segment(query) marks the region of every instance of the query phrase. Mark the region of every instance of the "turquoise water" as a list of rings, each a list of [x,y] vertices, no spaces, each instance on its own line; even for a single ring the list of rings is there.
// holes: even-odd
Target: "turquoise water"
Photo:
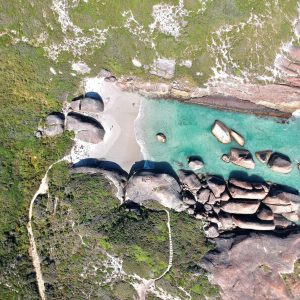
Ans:
[[[253,115],[216,110],[198,105],[187,104],[174,101],[144,99],[141,104],[140,116],[136,123],[137,130],[136,134],[139,141],[143,146],[144,159],[159,162],[168,162],[176,172],[180,168],[188,169],[187,157],[194,155],[201,157],[206,166],[200,172],[211,174],[221,175],[225,178],[235,175],[246,178],[250,176],[254,179],[258,176],[266,180],[290,186],[300,191],[300,172],[297,167],[297,162],[300,162],[300,119],[289,120],[287,124],[281,124],[273,118],[258,117]],[[224,162],[220,159],[223,153],[228,153],[231,147],[240,147],[236,142],[225,145],[221,144],[211,133],[211,127],[217,118],[228,126],[243,135],[246,142],[244,148],[251,152],[256,163],[255,169],[250,170]],[[254,152],[267,149],[282,153],[289,156],[293,163],[293,171],[287,175],[274,172],[255,158]],[[159,143],[156,139],[157,132],[163,132],[167,137],[167,143]]]

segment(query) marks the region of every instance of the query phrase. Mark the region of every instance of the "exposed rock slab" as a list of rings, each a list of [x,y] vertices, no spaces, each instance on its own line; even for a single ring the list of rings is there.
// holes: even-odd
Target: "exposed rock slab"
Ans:
[[[174,77],[175,71],[176,60],[169,59],[159,58],[153,64],[150,71],[150,74],[158,76],[166,79],[170,79]]]
[[[274,225],[273,221],[263,221],[254,217],[246,216],[233,216],[233,221],[235,225],[242,229],[249,229],[261,231],[270,231],[275,229],[275,225]]]
[[[260,300],[287,300],[296,299],[300,292],[300,286],[294,286],[291,290],[285,283],[280,274],[292,272],[294,261],[300,257],[300,232],[296,232],[282,235],[259,233],[254,233],[235,235],[231,234],[223,235],[216,239],[217,248],[206,255],[202,261],[202,267],[212,274],[212,283],[217,284],[221,287],[221,298],[224,300],[239,300],[243,299]]]

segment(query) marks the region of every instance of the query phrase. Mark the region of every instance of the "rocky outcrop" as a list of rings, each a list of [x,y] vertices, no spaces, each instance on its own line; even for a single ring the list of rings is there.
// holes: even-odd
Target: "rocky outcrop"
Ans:
[[[67,130],[73,131],[75,132],[75,136],[76,138],[85,142],[96,144],[102,141],[104,137],[105,133],[105,131],[101,124],[96,120],[93,118],[79,114],[74,112],[67,114]]]
[[[245,139],[237,132],[231,129],[230,132],[231,137],[241,146],[243,147],[245,144]]]
[[[289,158],[286,156],[282,154],[277,153],[273,153],[270,158],[268,162],[268,167],[272,169],[273,171],[281,173],[290,173],[292,170],[292,164]]]
[[[264,150],[262,151],[257,151],[255,154],[256,157],[261,163],[266,164],[267,164],[273,152],[272,150]]]
[[[91,97],[86,97],[77,99],[77,98],[70,103],[70,106],[74,111],[83,112],[98,113],[103,112],[104,108],[104,104],[102,99],[98,94],[98,97],[90,98]]]
[[[236,199],[231,201],[226,202],[221,205],[221,210],[223,210],[225,212],[232,214],[247,214],[247,215],[251,214],[255,214],[260,204],[260,201],[258,200],[250,200],[240,199]]]
[[[181,188],[175,178],[170,175],[163,173],[158,173],[153,171],[145,170],[141,170],[132,175],[129,179],[126,185],[126,195],[125,193],[126,200],[130,200],[141,204],[149,200],[153,200],[158,202],[164,206],[179,211],[183,209],[183,205],[181,193]]]
[[[168,140],[167,139],[165,135],[166,134],[161,133],[157,133],[156,136],[157,141],[162,142],[160,143],[164,143]]]
[[[43,130],[41,131],[43,135],[53,137],[51,136],[55,136],[64,132],[64,126],[65,118],[64,114],[57,112],[55,112],[48,115],[45,122],[45,126]]]
[[[254,169],[255,167],[255,163],[250,152],[248,150],[244,149],[232,148],[227,156],[229,161],[230,162],[241,167],[248,169]]]
[[[160,58],[156,60],[151,67],[150,74],[158,76],[166,79],[170,79],[174,77],[176,61],[171,59],[166,59]]]
[[[221,299],[226,300],[239,300],[243,299],[262,300],[276,299],[278,300],[299,299],[300,290],[300,286],[289,287],[282,278],[281,274],[293,272],[293,267],[294,263],[300,256],[300,235],[299,231],[282,234],[246,233],[221,235],[220,237],[215,239],[217,248],[205,255],[201,263],[202,267],[211,274],[211,282],[220,286]]]
[[[221,178],[216,176],[209,176],[207,179],[207,184],[210,189],[213,193],[215,197],[219,198],[224,191],[225,191],[226,185],[225,181]]]
[[[204,164],[201,159],[200,159],[196,157],[189,157],[188,161],[188,165],[191,169],[195,171],[203,168],[204,166]]]
[[[178,174],[179,176],[180,181],[184,188],[188,189],[189,190],[194,194],[196,194],[201,188],[201,181],[199,177],[193,172],[191,171],[179,170]]]
[[[231,185],[229,185],[229,191],[231,195],[233,198],[242,199],[263,199],[267,196],[267,192],[264,190],[263,189],[259,190],[252,189],[252,190],[242,188]]]
[[[224,144],[227,144],[231,142],[231,137],[230,132],[228,128],[225,124],[218,120],[216,120],[212,127],[211,131],[214,136],[216,137],[218,141]]]

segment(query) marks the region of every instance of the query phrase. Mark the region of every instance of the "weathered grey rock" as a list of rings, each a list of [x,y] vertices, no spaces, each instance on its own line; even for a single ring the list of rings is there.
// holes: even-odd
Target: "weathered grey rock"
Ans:
[[[166,134],[161,133],[157,133],[156,136],[156,138],[159,142],[164,143],[168,140],[167,139],[165,135]]]
[[[229,158],[230,162],[241,167],[248,169],[254,169],[255,167],[255,163],[250,152],[248,150],[244,149],[232,148],[230,151]]]
[[[64,114],[57,112],[55,112],[48,115],[45,122],[45,127],[43,131],[43,134],[50,137],[55,136],[64,132],[64,126],[65,118]]]
[[[293,223],[281,215],[279,214],[275,214],[274,217],[274,223],[277,229],[278,228],[287,228],[291,226],[292,224]]]
[[[95,98],[85,97],[82,96],[82,98],[78,97],[73,100],[70,104],[70,106],[74,111],[79,112],[83,112],[98,113],[103,111],[104,109],[104,104],[102,98],[99,96],[101,95],[96,94]],[[93,95],[92,93],[91,97]]]
[[[251,183],[249,182],[237,179],[231,178],[230,180],[229,178],[229,183],[237,187],[239,187],[243,189],[252,190],[253,188]]]
[[[137,203],[142,203],[148,200],[154,200],[158,202],[162,205],[166,207],[171,208],[177,211],[183,210],[183,203],[181,200],[181,190],[180,186],[176,180],[171,176],[167,174],[163,173],[152,172],[152,171],[141,170],[132,175],[129,179],[126,186],[126,199],[131,200]]]
[[[196,204],[196,200],[192,198],[188,197],[183,197],[183,202],[189,205],[193,205]]]
[[[266,204],[272,211],[275,214],[280,214],[293,212],[294,210],[292,206],[293,205],[278,205],[270,204]]]
[[[260,200],[265,198],[267,194],[267,192],[263,190],[247,190],[234,186],[230,185],[229,187],[229,191],[231,195],[233,198],[244,199],[258,199]]]
[[[230,163],[230,159],[229,155],[225,154],[223,154],[221,158],[225,163]]]
[[[211,130],[212,134],[216,137],[218,141],[224,144],[227,144],[231,142],[231,137],[230,132],[228,128],[225,124],[218,120],[216,120],[213,125]]]
[[[252,200],[236,199],[221,204],[221,210],[222,210],[228,213],[235,214],[255,214],[260,204],[260,201],[256,200]]]
[[[227,201],[231,198],[230,197],[229,193],[225,190],[221,195],[219,199],[218,197],[219,200],[223,201]]]
[[[270,186],[266,183],[253,183],[252,185],[255,189],[259,190],[263,190],[262,189],[266,192],[268,193],[270,189]]]
[[[209,197],[208,204],[213,205],[218,201],[221,199],[215,197],[213,193],[210,193]]]
[[[221,210],[220,206],[215,205],[214,204],[213,209],[216,214],[219,214]]]
[[[221,224],[222,228],[222,230],[231,230],[234,226],[231,215],[223,211],[220,211],[219,215],[218,213],[219,220]]]
[[[237,132],[231,129],[230,132],[231,137],[241,146],[243,147],[245,145],[245,141],[242,135],[241,135]]]
[[[260,220],[269,221],[270,221],[274,219],[274,215],[272,211],[269,207],[265,206],[263,206],[258,210],[257,215],[257,216]]]
[[[262,163],[264,164],[268,163],[269,160],[273,152],[272,150],[265,150],[261,151],[257,151],[255,154],[256,158]]]
[[[74,131],[75,133],[75,137],[85,142],[96,144],[102,141],[104,137],[105,133],[105,131],[101,124],[96,120],[94,118],[88,117],[74,112],[67,114],[67,130]]]
[[[197,201],[203,204],[205,204],[209,199],[211,193],[209,189],[201,189],[198,194],[197,197]]]
[[[204,207],[205,211],[211,211],[212,210],[212,206],[209,204],[205,204]]]
[[[158,76],[164,78],[169,79],[173,78],[175,73],[175,69],[176,61],[171,59],[168,59],[160,58],[156,60],[151,67],[150,74]]]
[[[188,207],[187,212],[189,215],[194,215],[195,211],[193,210],[195,209],[189,208]]]
[[[206,236],[206,237],[211,238],[215,238],[219,236],[218,227],[216,224],[212,223],[211,224],[204,226],[204,232]]]
[[[195,216],[196,219],[203,220],[204,218],[205,217],[200,214],[198,212]]]
[[[101,69],[99,73],[100,78],[101,77],[105,77],[104,78],[112,76],[112,74],[109,70],[105,69]]]
[[[193,170],[198,170],[204,167],[204,163],[199,159],[190,157],[188,163],[189,167]]]
[[[275,228],[275,226],[273,222],[271,221],[263,221],[258,219],[250,218],[245,218],[241,216],[232,216],[234,224],[240,228],[245,229],[249,229],[263,231],[267,231],[274,230]]]
[[[296,231],[282,234],[283,235],[258,232],[254,232],[235,234],[228,234],[222,235],[214,240],[216,243],[216,249],[211,251],[203,257],[201,265],[205,270],[211,274],[211,283],[216,284],[220,286],[221,299],[226,300],[286,300],[299,299],[300,291],[300,286],[296,280],[294,285],[284,280],[281,274],[289,273],[293,272],[294,263],[300,256],[300,233]]]
[[[210,189],[214,194],[217,198],[221,196],[221,194],[225,191],[226,185],[225,181],[221,178],[216,176],[210,176],[207,178],[207,182],[208,186]]]
[[[300,206],[300,196],[295,194],[290,193],[285,191],[279,190],[281,189],[274,188],[272,189],[269,194],[263,201],[263,203],[268,204],[281,205],[285,205],[292,204],[294,207],[296,211],[297,208],[299,204]]]
[[[273,153],[270,158],[268,162],[268,167],[272,169],[273,171],[281,173],[290,173],[292,170],[292,164],[290,160],[287,156],[277,153]]]
[[[284,213],[282,214],[284,218],[285,217],[288,220],[295,223],[299,223],[300,221],[300,217],[299,213],[295,212],[292,212],[288,213]]]
[[[185,186],[192,192],[195,194],[201,187],[201,182],[199,178],[196,174],[191,171],[179,170],[178,173],[181,184]]]

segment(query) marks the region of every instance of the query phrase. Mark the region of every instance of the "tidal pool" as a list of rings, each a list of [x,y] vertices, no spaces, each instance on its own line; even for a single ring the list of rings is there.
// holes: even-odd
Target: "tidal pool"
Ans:
[[[300,191],[300,172],[297,167],[297,163],[300,162],[300,119],[293,118],[284,123],[274,118],[260,117],[248,114],[223,111],[197,105],[188,104],[175,101],[144,99],[141,104],[139,117],[136,121],[136,136],[142,148],[144,159],[149,161],[169,163],[175,171],[179,169],[189,169],[187,158],[194,155],[201,157],[206,166],[200,172],[222,176],[226,179],[232,176],[254,179],[258,177],[268,181],[285,185],[292,187]],[[216,119],[220,120],[228,126],[244,136],[246,142],[244,148],[251,152],[256,164],[255,170],[248,170],[241,167],[223,162],[220,157],[233,147],[242,148],[235,142],[226,145],[219,143],[211,133],[211,127]],[[282,153],[290,157],[293,164],[293,169],[291,173],[287,174],[276,173],[257,160],[255,156],[256,151],[268,149]],[[164,133],[167,138],[167,143],[160,143],[155,139],[158,132]]]

